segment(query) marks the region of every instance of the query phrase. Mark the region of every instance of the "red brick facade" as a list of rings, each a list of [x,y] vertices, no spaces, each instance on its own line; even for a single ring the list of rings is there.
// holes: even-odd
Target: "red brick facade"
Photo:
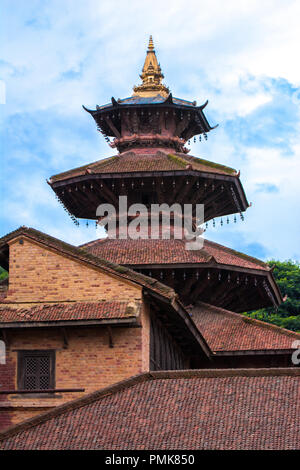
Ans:
[[[138,316],[138,324],[131,327],[114,324],[109,331],[106,325],[66,327],[63,335],[60,327],[30,328],[7,329],[6,340],[6,365],[0,365],[1,390],[17,390],[17,376],[18,350],[55,350],[55,389],[83,388],[88,393],[149,369],[149,323],[147,309],[143,303]],[[81,302],[109,301],[117,299],[121,303],[142,302],[142,287],[133,283],[93,268],[45,247],[23,237],[14,240],[10,243],[9,270],[9,285],[8,294],[2,305],[20,312],[27,308],[55,304],[70,306],[75,301],[74,306]],[[83,394],[84,393],[57,393],[53,399],[50,395],[39,396],[15,394],[0,395],[0,429],[4,428]],[[64,336],[68,337],[66,345]]]

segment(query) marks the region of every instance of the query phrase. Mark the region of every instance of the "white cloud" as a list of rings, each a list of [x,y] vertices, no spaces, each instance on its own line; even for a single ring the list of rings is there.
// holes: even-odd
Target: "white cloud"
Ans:
[[[4,46],[0,63],[0,78],[5,81],[7,94],[4,110],[5,119],[18,117],[18,124],[6,138],[10,144],[4,150],[6,172],[15,174],[16,182],[6,194],[4,221],[9,228],[13,223],[35,225],[74,243],[86,241],[86,234],[64,222],[65,213],[56,212],[55,199],[43,181],[46,176],[113,154],[96,132],[93,121],[81,108],[82,103],[90,107],[108,102],[113,94],[116,98],[130,95],[132,86],[138,82],[149,34],[153,34],[166,82],[175,96],[203,102],[209,97],[210,103],[206,109],[210,122],[221,124],[210,136],[207,143],[193,145],[191,153],[240,169],[249,200],[254,200],[254,206],[247,212],[245,224],[236,225],[236,231],[250,243],[257,241],[276,256],[285,257],[299,255],[296,227],[299,195],[298,185],[300,144],[298,136],[299,114],[282,115],[283,107],[293,100],[271,80],[283,79],[291,87],[300,85],[299,40],[300,3],[296,0],[247,0],[210,1],[186,0],[151,1],[151,6],[137,0],[126,2],[119,0],[50,0],[15,0],[13,9],[11,0],[2,1],[3,26],[1,34]],[[257,184],[273,184],[280,188],[278,193],[257,192]],[[296,120],[291,128],[285,128],[285,122],[290,120]],[[287,139],[285,148],[277,145]],[[54,213],[60,221],[53,224]],[[8,162],[15,166],[7,171]],[[279,226],[277,216],[279,210],[281,214]],[[255,130],[257,141],[251,139]],[[286,228],[283,234],[278,226]],[[235,238],[229,235],[228,243]]]

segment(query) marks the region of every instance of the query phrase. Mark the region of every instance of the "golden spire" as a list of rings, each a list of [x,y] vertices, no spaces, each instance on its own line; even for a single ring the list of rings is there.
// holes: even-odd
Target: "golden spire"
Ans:
[[[138,96],[149,97],[157,95],[161,95],[166,98],[169,94],[169,90],[166,86],[162,84],[163,75],[155,53],[152,35],[150,35],[146,58],[144,64],[140,77],[142,80],[142,84],[133,88],[134,92],[133,95]]]

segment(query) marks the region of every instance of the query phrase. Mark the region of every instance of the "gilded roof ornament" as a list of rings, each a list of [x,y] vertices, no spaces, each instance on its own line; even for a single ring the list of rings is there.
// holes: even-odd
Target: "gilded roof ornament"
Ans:
[[[150,35],[146,58],[144,64],[140,77],[142,80],[142,84],[134,87],[133,89],[134,91],[133,96],[152,97],[150,96],[160,95],[164,97],[168,96],[170,92],[168,88],[162,82],[164,76],[161,71],[161,68],[157,60],[152,36]]]

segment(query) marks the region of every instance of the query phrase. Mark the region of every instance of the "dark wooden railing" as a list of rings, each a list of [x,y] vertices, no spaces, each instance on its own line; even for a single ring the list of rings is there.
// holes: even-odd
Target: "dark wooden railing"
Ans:
[[[7,394],[22,394],[49,393],[66,393],[79,392],[83,392],[86,390],[83,388],[75,388],[73,389],[53,389],[33,390],[0,390],[0,395]]]

